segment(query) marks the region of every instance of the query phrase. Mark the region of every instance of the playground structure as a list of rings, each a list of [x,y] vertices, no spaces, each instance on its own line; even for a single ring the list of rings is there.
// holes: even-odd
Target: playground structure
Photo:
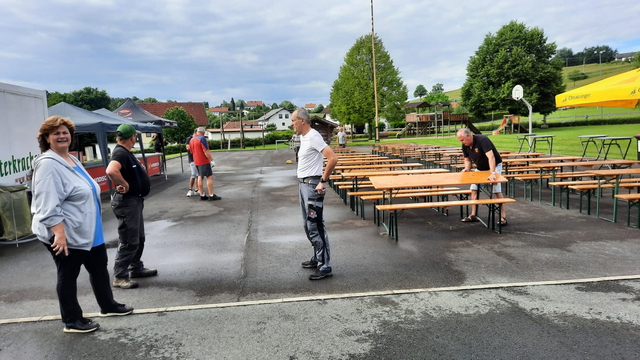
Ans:
[[[521,133],[528,133],[528,131],[520,126],[520,116],[516,115],[504,115],[501,123],[499,127],[492,132],[493,135],[499,135],[502,131],[503,135],[508,133],[513,134],[514,132]]]
[[[468,113],[458,114],[454,114],[447,110],[441,110],[444,108],[450,109],[450,104],[442,102],[432,105],[425,102],[417,102],[406,105],[404,109],[415,109],[416,112],[405,114],[405,119],[407,126],[403,131],[419,136],[430,136],[441,137],[455,135],[458,129],[464,127],[468,127],[473,133],[478,134],[482,133],[469,121]],[[420,113],[420,109],[430,108],[434,108],[434,112],[428,112]]]

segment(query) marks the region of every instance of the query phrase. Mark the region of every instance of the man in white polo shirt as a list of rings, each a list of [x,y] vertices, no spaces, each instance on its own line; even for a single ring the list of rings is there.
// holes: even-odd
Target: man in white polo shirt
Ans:
[[[332,149],[327,145],[321,135],[310,124],[309,115],[305,109],[299,108],[293,112],[291,119],[295,134],[300,136],[301,145],[298,155],[297,176],[299,180],[299,194],[305,232],[314,249],[311,259],[302,263],[303,268],[316,268],[315,272],[309,276],[309,280],[317,280],[332,276],[329,240],[323,217],[323,202],[326,191],[325,187],[327,180],[331,174],[338,160]],[[323,158],[327,157],[327,162],[323,172]]]

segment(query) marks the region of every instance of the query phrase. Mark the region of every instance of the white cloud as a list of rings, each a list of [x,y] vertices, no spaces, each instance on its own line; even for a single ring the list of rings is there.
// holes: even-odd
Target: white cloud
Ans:
[[[238,0],[231,3],[218,0],[203,3],[187,0],[133,1],[110,0],[59,0],[55,1],[23,0],[19,2],[0,0],[0,13],[4,14],[0,27],[0,67],[6,81],[19,85],[64,92],[91,86],[106,90],[113,97],[135,96],[186,101],[209,101],[212,106],[229,99],[261,100],[268,104],[288,100],[300,105],[311,102],[327,104],[330,90],[346,53],[359,37],[371,32],[370,2],[351,0],[302,1],[282,0],[266,4],[245,0]],[[459,88],[465,80],[467,62],[488,33],[494,33],[513,19],[543,29],[549,40],[578,52],[585,47],[608,45],[623,52],[640,50],[640,25],[637,21],[640,3],[634,0],[583,3],[561,0],[541,0],[534,2],[508,0],[419,0],[411,2],[378,1],[374,5],[376,34],[380,36],[407,86],[410,96],[417,85],[422,84],[429,89],[436,83],[443,83],[447,91]]]

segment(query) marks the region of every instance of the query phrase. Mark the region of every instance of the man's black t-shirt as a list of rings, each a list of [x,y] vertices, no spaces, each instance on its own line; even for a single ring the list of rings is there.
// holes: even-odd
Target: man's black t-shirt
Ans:
[[[478,170],[482,171],[486,171],[490,170],[488,159],[486,155],[487,152],[492,151],[494,156],[496,165],[501,163],[502,161],[501,157],[494,145],[485,135],[473,135],[473,142],[470,147],[463,145],[462,148],[464,157],[469,157],[475,163]]]
[[[132,153],[124,147],[120,145],[116,145],[116,146],[112,153],[111,160],[119,162],[121,166],[120,172],[129,185],[129,190],[124,196],[145,196],[149,194],[150,190],[150,179],[144,167]]]
[[[190,163],[194,162],[193,155],[189,150],[187,152],[189,164]],[[191,135],[187,137],[186,140],[185,144],[187,144],[188,145],[193,137],[192,135]]]

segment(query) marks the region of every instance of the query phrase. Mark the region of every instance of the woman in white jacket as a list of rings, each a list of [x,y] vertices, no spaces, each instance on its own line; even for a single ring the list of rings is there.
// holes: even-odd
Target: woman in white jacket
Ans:
[[[102,226],[99,186],[92,178],[77,159],[68,153],[76,127],[69,119],[51,115],[41,126],[37,137],[42,154],[38,155],[34,162],[32,211],[33,215],[32,230],[51,253],[57,268],[57,290],[62,320],[65,325],[64,332],[85,333],[97,330],[100,324],[84,317],[77,298],[77,278],[83,265],[89,273],[91,286],[100,308],[100,316],[126,315],[132,313],[133,309],[115,301],[111,289],[107,265],[108,261]]]

